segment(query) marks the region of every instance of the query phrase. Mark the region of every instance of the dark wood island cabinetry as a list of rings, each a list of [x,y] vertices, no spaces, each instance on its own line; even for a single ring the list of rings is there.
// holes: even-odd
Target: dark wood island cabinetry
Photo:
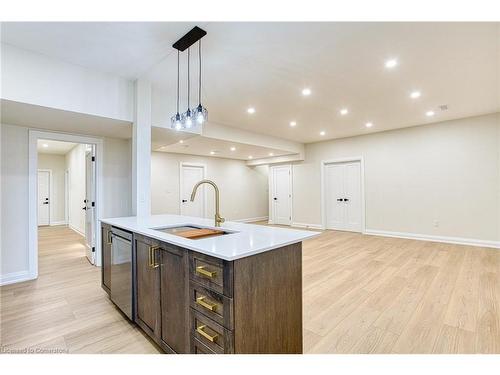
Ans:
[[[135,233],[132,240],[133,286],[133,321],[167,353],[302,353],[302,247],[300,242],[257,254],[230,261],[206,255]],[[112,247],[107,240],[107,231],[114,230],[108,225],[103,223],[102,270],[102,286],[109,293],[107,260],[112,263]]]

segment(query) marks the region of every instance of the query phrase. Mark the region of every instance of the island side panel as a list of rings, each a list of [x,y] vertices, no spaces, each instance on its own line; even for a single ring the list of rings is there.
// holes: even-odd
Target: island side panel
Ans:
[[[235,353],[302,353],[303,349],[302,342],[302,243],[298,243],[234,261],[234,313],[235,325],[234,336]]]

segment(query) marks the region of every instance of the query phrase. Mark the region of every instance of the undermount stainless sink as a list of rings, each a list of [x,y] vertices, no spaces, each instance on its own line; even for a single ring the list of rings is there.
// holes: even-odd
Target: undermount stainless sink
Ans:
[[[220,228],[214,228],[204,227],[192,225],[182,225],[182,226],[149,228],[163,233],[174,235],[188,239],[193,240],[205,239],[206,238],[231,234],[236,232],[234,231],[227,231]],[[197,230],[206,230],[204,229],[220,231],[218,233],[208,234],[202,236],[197,238],[187,238],[181,235],[182,232]]]

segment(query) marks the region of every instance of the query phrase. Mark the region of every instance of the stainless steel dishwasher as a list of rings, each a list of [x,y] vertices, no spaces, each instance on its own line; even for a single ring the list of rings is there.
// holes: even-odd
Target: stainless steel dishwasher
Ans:
[[[132,234],[112,226],[111,233],[112,242],[111,247],[111,299],[115,304],[129,319],[133,320],[132,273]]]

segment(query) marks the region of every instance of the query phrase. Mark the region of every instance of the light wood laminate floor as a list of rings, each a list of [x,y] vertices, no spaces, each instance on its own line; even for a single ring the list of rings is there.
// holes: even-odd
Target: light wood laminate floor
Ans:
[[[326,231],[318,237],[305,242],[303,250],[304,326],[304,352],[309,353],[500,353],[500,251],[493,249],[371,236],[345,232]],[[48,227],[40,229],[39,279],[33,281],[1,287],[0,325],[0,338],[3,350],[25,348],[60,349],[73,353],[158,353],[157,349],[139,329],[127,322],[100,288],[100,270],[87,263],[81,237],[66,227]]]

